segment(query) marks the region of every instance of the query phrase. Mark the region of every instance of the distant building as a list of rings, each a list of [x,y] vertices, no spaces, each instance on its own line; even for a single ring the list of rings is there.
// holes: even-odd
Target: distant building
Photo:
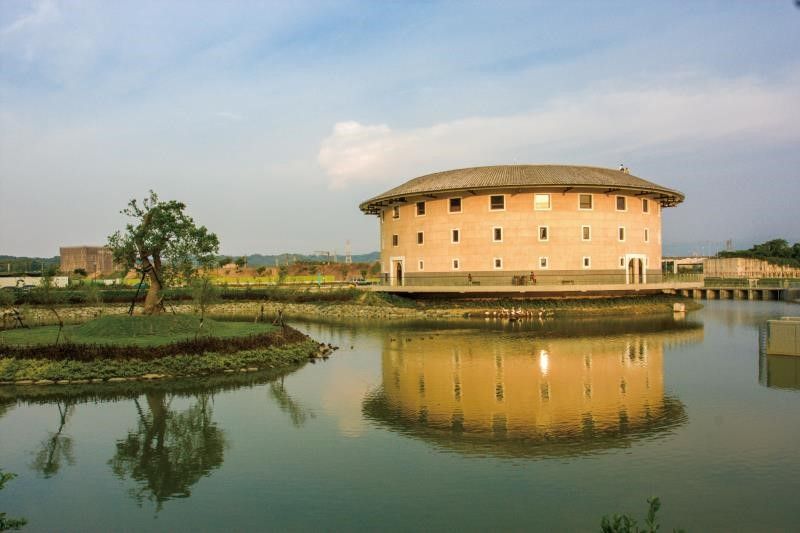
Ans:
[[[557,165],[507,165],[452,170],[418,177],[362,203],[359,207],[364,213],[378,215],[380,222],[382,275],[393,285],[441,285],[480,284],[484,285],[602,283],[639,284],[661,280],[661,214],[663,208],[674,206],[684,200],[684,194],[637,177],[628,172],[594,167]]]
[[[776,265],[760,259],[730,257],[732,258],[708,258],[704,260],[703,266],[706,277],[737,278],[796,278],[800,277],[800,268],[784,265]]]
[[[114,266],[112,251],[108,248],[99,246],[73,246],[73,247],[60,247],[60,270],[68,274],[72,273],[77,269],[84,269],[88,275],[94,274],[107,275],[112,273],[119,269]]]

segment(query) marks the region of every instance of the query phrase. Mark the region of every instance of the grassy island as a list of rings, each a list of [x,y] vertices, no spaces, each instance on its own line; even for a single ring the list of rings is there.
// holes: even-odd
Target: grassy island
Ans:
[[[277,327],[266,324],[205,320],[201,329],[197,317],[182,315],[137,316],[118,315],[104,317],[78,325],[64,326],[60,343],[55,343],[58,333],[58,326],[45,326],[0,332],[0,383],[21,385],[61,383],[79,383],[209,375],[220,373],[247,372],[300,365],[310,357],[319,354],[319,345],[301,333],[289,327]]]

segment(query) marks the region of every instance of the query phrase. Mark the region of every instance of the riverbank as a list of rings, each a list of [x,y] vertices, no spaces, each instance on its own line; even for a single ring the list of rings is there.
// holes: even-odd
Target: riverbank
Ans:
[[[672,314],[674,303],[684,303],[687,311],[699,310],[703,306],[695,300],[666,295],[610,298],[560,298],[525,300],[502,299],[498,300],[414,300],[392,296],[378,296],[372,293],[362,293],[358,299],[350,302],[336,302],[324,301],[301,303],[266,301],[241,301],[221,303],[209,306],[207,315],[216,318],[242,318],[252,320],[263,314],[270,318],[281,312],[285,318],[331,318],[408,319],[413,320],[458,318],[484,316],[486,312],[498,312],[504,309],[521,309],[556,317],[614,315],[625,316],[647,314]],[[120,315],[129,311],[126,304],[100,306],[65,306],[58,308],[63,320],[68,323],[81,323],[103,315]],[[45,308],[29,307],[23,310],[27,323],[32,326],[54,323],[52,312]],[[191,314],[195,312],[193,304],[179,303],[169,307],[177,313]]]

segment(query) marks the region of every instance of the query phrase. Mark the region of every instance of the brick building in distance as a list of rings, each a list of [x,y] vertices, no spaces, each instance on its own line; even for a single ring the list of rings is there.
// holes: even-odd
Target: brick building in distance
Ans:
[[[83,269],[89,275],[95,274],[106,275],[110,274],[118,270],[114,265],[112,251],[106,247],[98,246],[73,246],[69,247],[60,247],[60,270],[65,273],[71,273],[78,269]]]

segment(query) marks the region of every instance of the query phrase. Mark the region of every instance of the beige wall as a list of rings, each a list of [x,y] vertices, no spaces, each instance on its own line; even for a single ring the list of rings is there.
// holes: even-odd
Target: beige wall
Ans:
[[[115,272],[115,267],[111,250],[105,247],[87,246],[79,246],[75,247],[60,247],[60,270],[65,273],[72,273],[76,269],[83,269],[89,274],[99,273],[100,274],[109,274]]]
[[[387,207],[381,215],[381,260],[385,274],[392,268],[391,258],[405,258],[404,275],[443,273],[453,273],[452,259],[460,259],[460,273],[479,272],[529,272],[533,270],[540,274],[569,271],[585,274],[595,272],[626,273],[619,265],[620,258],[628,254],[640,254],[648,258],[648,272],[660,272],[661,250],[661,207],[654,199],[649,199],[649,213],[642,213],[642,198],[627,193],[627,211],[616,211],[616,193],[605,194],[601,191],[575,190],[565,193],[550,189],[535,192],[551,194],[551,210],[534,210],[534,192],[511,193],[507,191],[483,192],[479,195],[463,194],[462,199],[462,213],[448,213],[449,198],[407,198],[408,203],[399,205],[400,218],[393,218],[392,207]],[[505,194],[505,211],[493,211],[488,207],[491,194]],[[593,210],[579,210],[580,193],[593,193]],[[544,242],[538,240],[538,226],[548,226],[549,240]],[[493,242],[493,227],[503,227],[503,242]],[[416,216],[416,201],[426,200],[425,216]],[[582,225],[591,226],[591,241],[582,241]],[[451,229],[460,229],[460,244],[451,244]],[[539,257],[548,257],[549,264],[547,270],[539,267]],[[620,242],[617,236],[619,226],[625,227],[625,242]],[[502,258],[502,269],[495,270],[493,258]],[[417,231],[424,232],[424,244],[417,245]],[[591,268],[583,268],[583,256],[590,257]],[[398,235],[400,245],[392,246],[392,235]],[[418,261],[424,260],[424,271],[419,272]],[[649,242],[645,242],[644,229],[649,229]]]

